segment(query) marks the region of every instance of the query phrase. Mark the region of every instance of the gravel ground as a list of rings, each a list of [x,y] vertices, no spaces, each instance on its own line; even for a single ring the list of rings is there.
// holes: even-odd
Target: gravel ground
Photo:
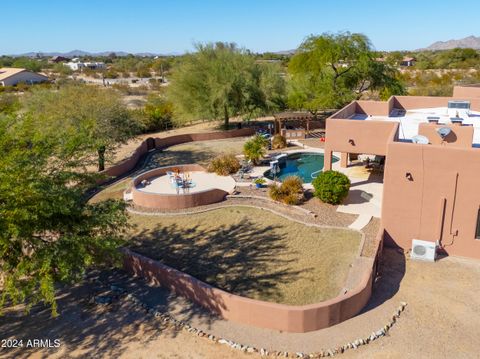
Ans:
[[[365,235],[365,243],[363,247],[362,255],[366,257],[373,257],[377,254],[378,244],[377,237],[381,222],[379,218],[372,217],[370,221],[362,230]]]
[[[318,224],[343,227],[350,225],[357,217],[357,215],[337,212],[337,206],[330,205],[322,202],[313,196],[311,191],[306,191],[305,196],[306,200],[298,206],[313,213],[317,216],[312,221]],[[264,188],[258,189],[252,186],[253,187],[237,187],[238,194],[243,195],[250,195],[268,198],[268,188]],[[278,203],[274,205],[278,208]]]
[[[110,272],[98,280],[87,281],[82,285],[62,290],[59,295],[61,316],[55,319],[49,319],[49,311],[38,306],[33,308],[31,316],[26,317],[17,309],[8,310],[0,323],[0,338],[59,338],[62,346],[58,349],[0,349],[0,358],[62,358],[66,357],[79,358],[91,357],[114,358],[257,358],[260,356],[241,353],[223,345],[217,345],[186,332],[164,327],[158,320],[146,315],[144,311],[121,302],[106,306],[89,304],[88,299],[92,292],[100,292],[113,283],[123,286],[149,305],[169,312],[178,318],[187,320],[194,326],[212,334],[246,344],[269,349],[311,352],[325,349],[363,337],[382,326],[402,300],[409,304],[387,336],[337,357],[347,358],[478,358],[478,343],[480,316],[480,300],[478,296],[480,289],[480,261],[448,257],[435,263],[409,261],[401,252],[386,248],[380,268],[382,275],[375,285],[374,294],[363,312],[355,317],[331,328],[305,334],[291,334],[244,326],[209,316],[197,308],[161,288],[149,287],[140,280],[133,280],[118,272]]]

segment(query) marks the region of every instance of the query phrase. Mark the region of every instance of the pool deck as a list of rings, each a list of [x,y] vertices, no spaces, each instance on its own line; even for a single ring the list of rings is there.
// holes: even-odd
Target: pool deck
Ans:
[[[211,173],[200,171],[195,171],[193,172],[189,172],[190,177],[195,186],[185,191],[181,188],[179,188],[179,193],[177,192],[177,188],[170,183],[170,177],[166,175],[152,178],[149,185],[148,183],[145,187],[139,185],[137,189],[144,192],[162,194],[172,194],[194,193],[216,188],[231,194],[234,190],[236,184],[234,179],[230,176],[221,176]]]
[[[351,186],[349,194],[342,204],[338,206],[337,211],[343,213],[354,214],[360,216],[349,227],[353,229],[361,229],[369,223],[372,217],[381,218],[381,207],[383,191],[383,179],[381,175],[375,175],[371,173],[362,165],[353,165],[343,169],[340,165],[340,161],[332,163],[332,169],[339,171],[347,175],[351,182]],[[290,141],[296,145],[302,147],[301,149],[281,151],[286,154],[301,152],[307,152],[324,153],[324,149],[309,146],[296,141]],[[251,177],[262,177],[265,171],[269,169],[268,165],[267,166],[255,167],[251,174]],[[313,189],[312,183],[306,183],[302,186],[306,189]],[[237,183],[237,185],[249,186],[250,183]],[[340,158],[341,153],[334,153],[334,155]],[[274,182],[266,179],[268,184]]]

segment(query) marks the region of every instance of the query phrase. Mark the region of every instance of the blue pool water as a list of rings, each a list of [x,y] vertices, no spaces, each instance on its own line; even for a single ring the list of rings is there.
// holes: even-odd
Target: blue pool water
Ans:
[[[281,166],[280,171],[275,175],[276,179],[281,181],[289,176],[297,176],[301,178],[304,183],[309,183],[313,182],[312,173],[314,177],[318,176],[319,171],[323,169],[324,159],[324,155],[320,153],[299,152],[301,153],[294,153],[287,155],[286,164]],[[269,170],[264,173],[265,178],[274,179],[274,175]],[[338,158],[332,156],[332,162],[337,162]]]

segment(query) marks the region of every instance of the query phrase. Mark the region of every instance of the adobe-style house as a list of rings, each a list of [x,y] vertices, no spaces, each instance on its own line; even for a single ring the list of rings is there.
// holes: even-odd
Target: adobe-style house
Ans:
[[[398,246],[407,250],[412,248],[412,240],[417,239],[434,242],[447,254],[476,258],[480,258],[480,87],[466,87],[455,87],[452,97],[393,96],[387,101],[354,101],[330,117],[326,122],[325,169],[331,169],[333,152],[341,152],[341,166],[348,166],[350,154],[368,154],[385,156],[385,164],[381,222],[384,230],[385,244]]]

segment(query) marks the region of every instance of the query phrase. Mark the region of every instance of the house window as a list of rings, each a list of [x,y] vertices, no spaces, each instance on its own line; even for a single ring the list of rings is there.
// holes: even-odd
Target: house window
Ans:
[[[477,219],[476,230],[475,237],[476,239],[480,240],[480,209],[478,210]]]

